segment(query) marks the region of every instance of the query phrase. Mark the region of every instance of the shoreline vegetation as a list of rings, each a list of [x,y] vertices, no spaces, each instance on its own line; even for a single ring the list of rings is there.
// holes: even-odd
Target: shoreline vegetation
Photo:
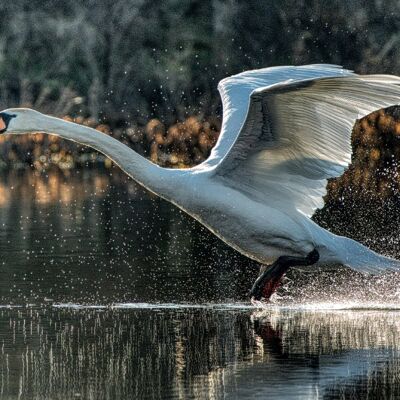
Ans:
[[[327,200],[334,202],[340,202],[344,197],[361,198],[368,201],[400,197],[400,107],[394,106],[378,110],[356,121],[352,133],[352,161],[349,167],[341,177],[329,180],[327,188]]]
[[[125,129],[112,129],[109,124],[96,122],[96,120],[89,118],[64,116],[63,119],[69,121],[88,126],[115,138],[158,165],[171,168],[187,168],[203,162],[209,155],[218,138],[221,125],[220,119],[216,117],[202,119],[195,117],[190,117],[183,121],[174,124],[168,127],[157,119],[152,119],[143,127],[132,127]],[[51,168],[63,170],[93,166],[95,165],[111,168],[111,161],[93,149],[83,146],[55,136],[39,132],[23,135],[0,135],[0,168],[14,168],[18,169],[30,167],[42,172]]]
[[[400,176],[399,172],[400,152],[400,108],[395,106],[372,113],[356,122],[352,135],[352,146],[353,150],[352,163],[346,172],[340,177],[329,181],[327,189],[327,203],[337,203],[348,197],[372,200],[395,198],[400,197]],[[137,152],[163,167],[186,168],[199,164],[207,158],[218,139],[222,121],[217,116],[208,118],[190,117],[183,121],[168,126],[157,119],[152,119],[143,127],[133,126],[126,129],[110,129],[111,124],[98,123],[92,118],[73,117],[67,116],[63,119],[92,127],[119,140],[132,148]],[[91,149],[54,136],[38,132],[21,136],[7,135],[0,136],[0,169],[18,169],[31,168],[40,173],[45,173],[50,169],[68,171],[75,168],[96,167],[112,168],[112,162],[101,154]]]

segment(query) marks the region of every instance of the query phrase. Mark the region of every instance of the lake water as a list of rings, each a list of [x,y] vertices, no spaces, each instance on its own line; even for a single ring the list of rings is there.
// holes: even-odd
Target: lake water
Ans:
[[[384,277],[366,278],[343,269],[295,269],[289,273],[284,285],[268,306],[256,307],[248,302],[247,293],[257,274],[259,266],[231,250],[196,222],[165,202],[150,195],[117,171],[84,170],[66,175],[55,173],[44,175],[29,171],[13,171],[0,175],[0,398],[9,399],[248,399],[391,399],[400,398],[400,279],[395,273]],[[378,239],[397,247],[398,235],[392,231],[388,237]]]

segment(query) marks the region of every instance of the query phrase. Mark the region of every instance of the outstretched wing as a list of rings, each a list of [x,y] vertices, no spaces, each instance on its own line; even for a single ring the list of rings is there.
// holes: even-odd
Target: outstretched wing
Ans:
[[[293,207],[309,216],[324,203],[322,198],[326,192],[326,178],[340,176],[351,161],[351,132],[356,119],[380,108],[399,103],[400,97],[400,77],[380,75],[361,76],[335,66],[314,65],[301,67],[286,67],[247,72],[221,81],[219,88],[223,100],[224,120],[220,138],[209,159],[203,167],[213,168],[219,176],[240,190],[248,192],[260,201],[286,208]]]

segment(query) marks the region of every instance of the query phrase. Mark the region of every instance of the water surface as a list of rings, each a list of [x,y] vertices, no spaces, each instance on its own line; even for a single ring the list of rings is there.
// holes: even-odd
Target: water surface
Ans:
[[[63,399],[69,398],[100,399],[224,399],[397,398],[400,394],[399,348],[400,338],[400,279],[396,274],[370,279],[343,269],[298,269],[291,272],[272,304],[261,308],[248,303],[247,292],[259,267],[230,249],[195,222],[170,205],[148,194],[116,171],[85,170],[66,176],[55,173],[43,175],[30,171],[4,173],[0,178],[0,248],[1,252],[0,287],[0,398]]]

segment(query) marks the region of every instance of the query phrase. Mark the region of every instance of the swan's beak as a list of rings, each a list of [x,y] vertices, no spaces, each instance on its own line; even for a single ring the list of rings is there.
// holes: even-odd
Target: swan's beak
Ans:
[[[1,112],[0,115],[0,133],[2,133],[6,132],[6,131],[11,120],[11,119],[16,117],[16,115],[14,114],[10,114],[5,112]]]

